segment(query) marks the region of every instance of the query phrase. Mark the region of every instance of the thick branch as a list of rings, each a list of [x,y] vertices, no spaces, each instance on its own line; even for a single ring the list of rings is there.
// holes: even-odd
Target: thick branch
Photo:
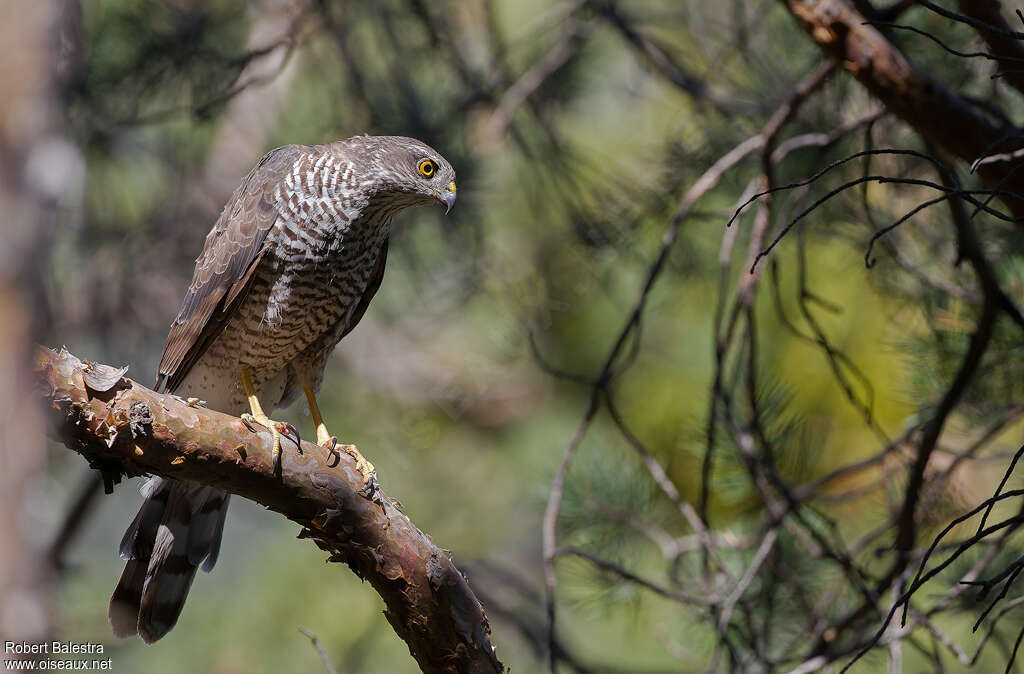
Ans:
[[[330,561],[345,562],[359,576],[369,582],[386,603],[386,617],[425,673],[503,672],[490,641],[489,625],[479,602],[447,554],[395,507],[394,502],[378,490],[369,499],[362,491],[362,478],[348,454],[303,442],[301,454],[286,445],[279,477],[272,468],[270,433],[252,434],[240,419],[187,403],[174,396],[158,394],[120,375],[124,372],[83,362],[69,353],[38,349],[36,363],[37,379],[50,409],[55,433],[64,444],[83,455],[110,482],[124,475],[152,474],[214,486],[249,498],[303,526],[300,537],[313,539],[319,547],[331,553]]]
[[[781,0],[801,23],[821,49],[848,71],[891,111],[911,126],[926,140],[970,163],[984,156],[1011,151],[1021,146],[1019,130],[1000,128],[966,99],[945,87],[911,64],[899,49],[843,0]],[[980,165],[978,171],[988,187],[1024,195],[1024,171],[1013,172],[1010,162],[991,162]],[[1015,216],[1024,218],[1024,197],[1003,198],[1006,205]]]

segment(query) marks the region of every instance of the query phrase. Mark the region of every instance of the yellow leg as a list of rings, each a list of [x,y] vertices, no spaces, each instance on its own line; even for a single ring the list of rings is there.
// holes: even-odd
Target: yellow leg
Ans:
[[[272,460],[275,467],[279,465],[281,445],[281,434],[278,428],[278,422],[273,421],[265,414],[257,397],[250,370],[244,366],[239,373],[242,386],[250,406],[251,414],[240,415],[243,420],[256,423],[265,427],[271,432],[273,437]]]
[[[337,445],[337,438],[331,435],[328,430],[319,410],[312,388],[303,382],[302,386],[317,432],[317,443],[321,446],[332,449]],[[372,464],[362,456],[355,445],[341,445],[342,449],[352,456],[363,477],[364,483],[370,483],[375,476],[375,470]]]

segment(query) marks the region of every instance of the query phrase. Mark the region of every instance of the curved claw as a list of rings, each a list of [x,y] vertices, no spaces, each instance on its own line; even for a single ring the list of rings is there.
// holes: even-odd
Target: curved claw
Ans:
[[[299,453],[302,454],[301,441],[301,437],[297,428],[288,422],[282,422],[281,425],[285,427],[285,432],[281,434],[283,437],[287,437],[290,441],[294,443]]]
[[[249,416],[251,415],[241,415],[241,420],[248,430],[253,433],[258,433],[257,429],[250,423]]]
[[[340,461],[340,454],[336,449],[338,441],[336,436],[331,436],[318,442],[318,445],[328,450],[329,462],[328,467],[333,468],[337,466]]]
[[[243,423],[251,432],[255,433],[259,432],[252,425],[257,424],[270,431],[273,439],[272,454],[272,463],[274,467],[274,472],[279,473],[281,466],[281,433],[279,426],[287,428],[289,424],[276,422],[264,415],[255,415],[246,413],[239,416]]]

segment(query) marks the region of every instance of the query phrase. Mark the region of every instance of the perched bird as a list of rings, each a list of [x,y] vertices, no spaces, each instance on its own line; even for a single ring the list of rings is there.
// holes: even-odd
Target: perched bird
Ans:
[[[170,329],[159,365],[158,390],[205,400],[210,408],[263,425],[273,434],[275,466],[280,457],[282,425],[266,416],[276,407],[286,405],[303,391],[317,431],[317,443],[332,448],[337,441],[328,431],[315,400],[330,351],[360,321],[383,278],[392,216],[407,207],[438,202],[450,210],[456,199],[455,172],[449,163],[429,146],[413,138],[359,136],[323,145],[281,147],[265,155],[232,195],[206,239],[181,308]],[[161,638],[175,625],[198,567],[209,572],[217,560],[229,495],[211,487],[154,477],[143,486],[144,503],[122,539],[120,553],[127,563],[110,600],[109,617],[116,636],[138,635],[149,644]],[[373,467],[351,446],[347,446],[367,482],[374,478]]]

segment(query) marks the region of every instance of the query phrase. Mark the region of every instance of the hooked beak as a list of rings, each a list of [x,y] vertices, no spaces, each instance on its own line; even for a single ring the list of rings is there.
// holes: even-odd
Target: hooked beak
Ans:
[[[448,214],[454,205],[456,200],[456,185],[454,181],[451,181],[442,193],[440,193],[438,197],[440,202],[446,207],[446,214]]]

